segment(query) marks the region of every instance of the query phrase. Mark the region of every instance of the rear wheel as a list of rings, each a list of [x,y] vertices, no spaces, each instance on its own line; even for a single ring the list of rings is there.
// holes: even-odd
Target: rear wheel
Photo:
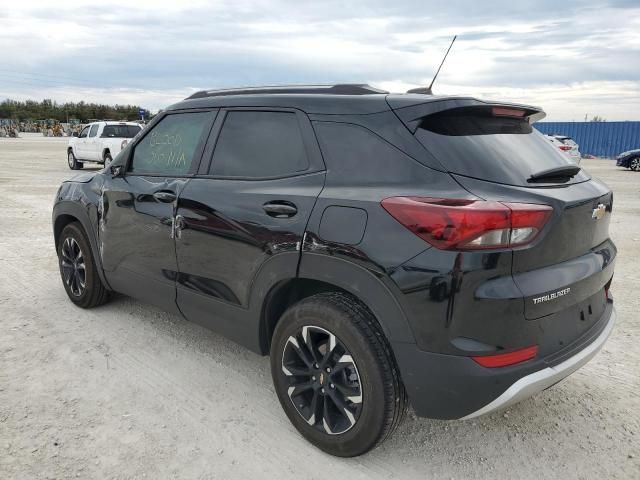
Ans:
[[[108,166],[112,161],[112,157],[110,153],[109,152],[105,152],[103,159],[103,162],[105,166]]]
[[[291,422],[305,438],[319,448],[333,455],[351,457],[365,453],[387,438],[401,421],[406,408],[406,395],[389,347],[373,315],[352,297],[341,293],[321,293],[300,301],[285,312],[275,329],[271,351],[271,370],[276,391],[281,404]]]
[[[80,224],[74,222],[67,225],[61,233],[58,244],[58,255],[60,272],[64,287],[71,301],[82,308],[91,308],[105,303],[109,297],[109,292],[104,286],[98,274],[92,252],[86,236]]]
[[[81,169],[83,166],[83,164],[77,160],[71,148],[68,152],[68,164],[70,169],[75,170]]]
[[[635,157],[631,159],[629,163],[629,168],[634,171],[640,171],[640,157]]]

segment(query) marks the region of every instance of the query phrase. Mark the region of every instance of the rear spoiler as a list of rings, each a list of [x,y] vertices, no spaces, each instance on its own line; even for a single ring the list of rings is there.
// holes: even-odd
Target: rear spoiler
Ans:
[[[436,98],[426,101],[423,96],[406,95],[402,96],[388,95],[387,102],[391,108],[410,131],[414,134],[424,117],[442,111],[456,108],[477,106],[482,107],[514,108],[526,111],[525,117],[531,125],[547,116],[541,108],[522,104],[500,102],[484,101],[469,97],[458,97],[454,98],[448,97]]]

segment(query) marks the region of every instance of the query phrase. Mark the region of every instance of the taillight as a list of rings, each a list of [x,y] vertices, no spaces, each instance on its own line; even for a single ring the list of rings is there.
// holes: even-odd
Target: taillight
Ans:
[[[422,197],[390,197],[381,202],[383,208],[398,221],[415,234],[435,247],[446,250],[469,250],[503,248],[521,246],[533,241],[551,216],[552,208],[546,205],[511,203],[458,199],[445,199]]]
[[[538,345],[531,346],[506,353],[478,356],[471,357],[474,361],[484,367],[491,368],[503,367],[520,363],[530,360],[536,357],[538,352]]]
[[[563,151],[567,151],[571,150],[571,147],[566,145],[562,145],[558,147],[560,148],[558,149],[561,149]]]

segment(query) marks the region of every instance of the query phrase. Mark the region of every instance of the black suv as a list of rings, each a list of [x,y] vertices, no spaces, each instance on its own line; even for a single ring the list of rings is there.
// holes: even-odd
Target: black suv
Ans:
[[[441,419],[472,418],[512,404],[558,382],[591,359],[608,338],[616,318],[609,290],[617,251],[607,232],[612,208],[612,191],[555,150],[530,124],[545,116],[539,108],[466,98],[382,92],[365,85],[338,85],[323,87],[278,87],[200,92],[160,113],[105,170],[78,176],[60,186],[53,211],[55,241],[63,283],[70,299],[84,309],[105,303],[112,291],[130,295],[213,329],[260,354],[270,355],[275,390],[290,421],[311,443],[332,454],[346,456],[360,455],[388,437],[401,420],[408,401],[418,415]]]

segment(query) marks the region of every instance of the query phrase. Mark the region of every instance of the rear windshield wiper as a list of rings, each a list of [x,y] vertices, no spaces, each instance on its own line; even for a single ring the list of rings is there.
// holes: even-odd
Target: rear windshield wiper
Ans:
[[[532,175],[527,180],[528,183],[564,183],[568,181],[578,173],[581,169],[581,167],[574,165],[567,165],[542,171]]]

